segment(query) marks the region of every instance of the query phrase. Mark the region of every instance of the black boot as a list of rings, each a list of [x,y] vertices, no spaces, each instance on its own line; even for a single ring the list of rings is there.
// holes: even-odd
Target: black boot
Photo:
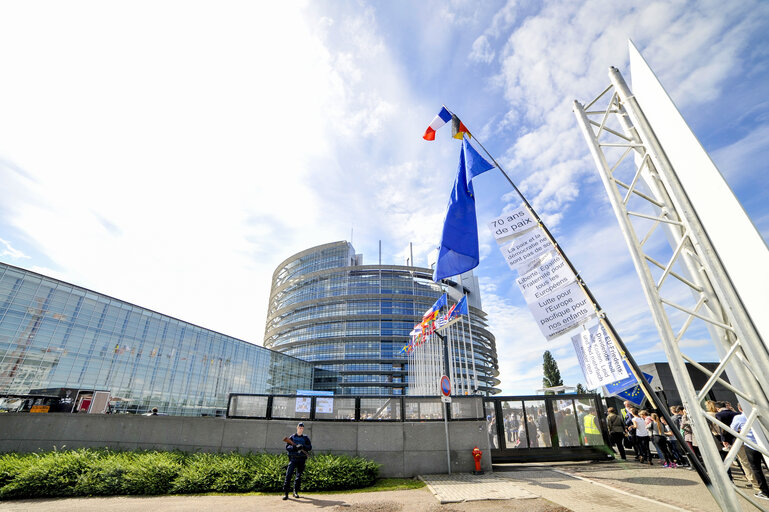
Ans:
[[[284,497],[281,499],[285,500],[288,500],[288,493],[285,493]]]
[[[297,490],[294,490],[293,495],[294,498],[300,498],[300,496],[298,494]]]

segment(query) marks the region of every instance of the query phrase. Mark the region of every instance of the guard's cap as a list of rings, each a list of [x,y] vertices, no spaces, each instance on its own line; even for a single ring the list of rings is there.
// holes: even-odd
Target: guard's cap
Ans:
[[[299,427],[304,427],[304,423],[302,422],[301,422],[296,426]]]

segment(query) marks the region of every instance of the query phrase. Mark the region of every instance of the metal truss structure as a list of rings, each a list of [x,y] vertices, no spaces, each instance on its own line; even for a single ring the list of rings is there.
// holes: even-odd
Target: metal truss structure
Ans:
[[[769,431],[769,353],[740,300],[739,296],[651,126],[619,71],[611,67],[609,74],[611,84],[595,99],[584,106],[574,101],[574,112],[594,160],[627,243],[649,305],[682,400],[691,421],[708,477],[708,488],[721,508],[730,511],[741,510],[739,494],[760,509],[764,509],[752,495],[737,487],[730,481],[727,471],[744,445],[769,457],[765,436]],[[736,432],[704,410],[703,405],[711,389],[717,382],[738,395],[748,421],[742,432]],[[711,372],[685,353],[700,343],[712,340],[719,358],[718,368]],[[712,425],[735,435],[736,440],[727,453],[713,441]],[[696,390],[688,371],[687,363],[710,377],[704,386]],[[759,443],[754,443],[745,436],[752,426]]]

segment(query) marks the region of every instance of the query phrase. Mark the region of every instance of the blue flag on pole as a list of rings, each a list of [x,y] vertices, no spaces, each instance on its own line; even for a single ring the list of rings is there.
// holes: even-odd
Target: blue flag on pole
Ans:
[[[436,301],[431,308],[430,308],[424,313],[423,318],[427,317],[435,312],[440,310],[443,307],[447,305],[447,294],[445,293],[440,297]]]
[[[461,149],[458,172],[450,198],[446,213],[436,266],[434,272],[433,279],[436,283],[442,279],[463,273],[476,267],[479,263],[479,247],[476,215],[474,198],[467,182],[464,143]]]
[[[495,167],[481,156],[473,146],[469,142],[466,137],[463,142],[465,153],[465,159],[468,178],[470,181],[475,177]],[[472,194],[472,184],[470,189]]]
[[[630,389],[638,385],[638,381],[633,374],[626,360],[623,362],[626,372],[629,376],[626,378],[616,382],[608,384],[605,387],[609,396],[618,395],[622,392]],[[647,382],[651,383],[653,376],[647,373],[642,373]]]
[[[455,309],[455,313],[459,315],[460,314],[468,315],[469,314],[467,302],[467,297],[465,294],[456,305]]]

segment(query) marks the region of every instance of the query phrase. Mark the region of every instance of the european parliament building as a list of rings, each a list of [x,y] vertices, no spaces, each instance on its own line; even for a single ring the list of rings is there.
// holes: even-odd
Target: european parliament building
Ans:
[[[337,242],[309,249],[285,260],[274,273],[264,343],[262,347],[71,284],[0,262],[0,402],[26,397],[89,393],[108,392],[115,412],[145,413],[156,406],[163,415],[224,416],[230,393],[271,394],[294,394],[299,390],[323,390],[345,395],[406,395],[408,364],[403,348],[415,323],[445,290],[455,301],[467,292],[471,311],[474,355],[479,394],[498,394],[498,370],[494,336],[487,329],[485,313],[481,310],[477,281],[471,273],[437,284],[432,282],[430,269],[408,266],[362,265],[362,258],[348,242]],[[458,363],[471,355],[456,354]]]
[[[29,271],[0,263],[0,395],[49,394],[58,389],[109,391],[115,402],[116,411],[143,413],[154,407],[169,415],[224,415],[229,393],[295,394],[298,389],[312,389],[314,367],[310,363],[101,294]]]
[[[265,347],[311,362],[319,369],[327,370],[331,378],[317,385],[338,395],[406,395],[408,370],[407,355],[401,350],[410,338],[409,333],[422,316],[445,291],[455,303],[467,292],[472,327],[468,329],[473,349],[470,353],[459,352],[454,354],[457,368],[471,368],[473,363],[465,364],[470,357],[475,358],[479,394],[488,395],[499,393],[498,366],[494,335],[489,332],[485,314],[481,308],[478,282],[471,272],[437,283],[432,282],[432,269],[405,265],[364,265],[362,255],[356,253],[350,242],[340,241],[311,248],[294,255],[279,264],[273,275],[264,340]],[[465,389],[474,389],[475,376],[464,374]]]

